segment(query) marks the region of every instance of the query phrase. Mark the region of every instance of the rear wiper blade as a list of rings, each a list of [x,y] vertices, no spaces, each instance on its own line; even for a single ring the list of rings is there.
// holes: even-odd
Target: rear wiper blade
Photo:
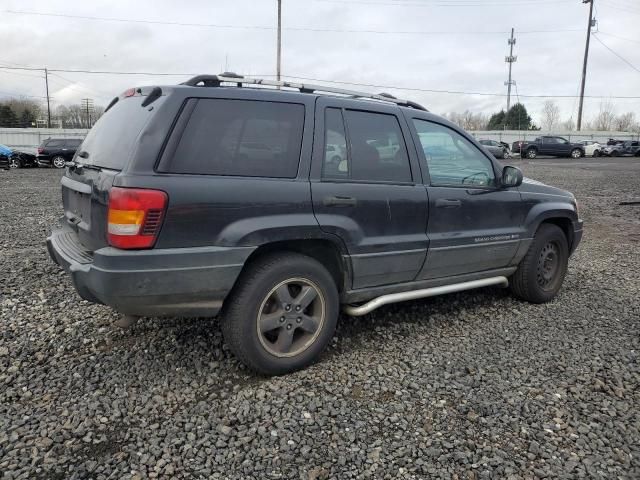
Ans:
[[[70,168],[72,170],[77,171],[75,170],[80,170],[85,168],[100,171],[102,170],[102,168],[94,165],[88,164],[83,164],[72,160],[65,163],[65,166]]]

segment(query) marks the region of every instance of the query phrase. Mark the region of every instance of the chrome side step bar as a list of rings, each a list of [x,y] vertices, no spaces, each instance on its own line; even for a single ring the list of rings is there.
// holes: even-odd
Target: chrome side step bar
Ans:
[[[497,276],[495,277],[442,286],[384,295],[371,300],[363,305],[358,306],[348,305],[344,307],[344,312],[351,316],[362,316],[384,305],[392,303],[429,297],[472,289],[496,285],[506,287],[509,283],[507,278],[503,276]]]

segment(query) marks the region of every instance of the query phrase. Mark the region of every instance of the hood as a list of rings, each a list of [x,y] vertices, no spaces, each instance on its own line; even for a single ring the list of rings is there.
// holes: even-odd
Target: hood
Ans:
[[[538,193],[563,196],[572,199],[574,198],[574,195],[568,191],[553,187],[527,177],[524,177],[521,185],[519,188],[521,192]]]

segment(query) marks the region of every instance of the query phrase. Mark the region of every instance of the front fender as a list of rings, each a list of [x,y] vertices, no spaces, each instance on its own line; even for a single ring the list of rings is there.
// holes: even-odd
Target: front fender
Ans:
[[[570,220],[574,228],[579,221],[575,206],[568,198],[567,201],[547,201],[534,205],[528,213],[525,219],[525,228],[529,238],[532,238],[541,224],[546,220],[551,219],[566,219]]]

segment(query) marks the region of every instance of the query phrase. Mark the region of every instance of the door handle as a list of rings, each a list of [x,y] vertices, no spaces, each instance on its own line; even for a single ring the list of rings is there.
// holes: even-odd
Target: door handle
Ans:
[[[332,196],[330,197],[325,197],[322,203],[326,206],[357,206],[357,199],[352,197],[338,196]]]
[[[434,205],[438,208],[457,208],[461,207],[461,201],[457,199],[437,199]]]

